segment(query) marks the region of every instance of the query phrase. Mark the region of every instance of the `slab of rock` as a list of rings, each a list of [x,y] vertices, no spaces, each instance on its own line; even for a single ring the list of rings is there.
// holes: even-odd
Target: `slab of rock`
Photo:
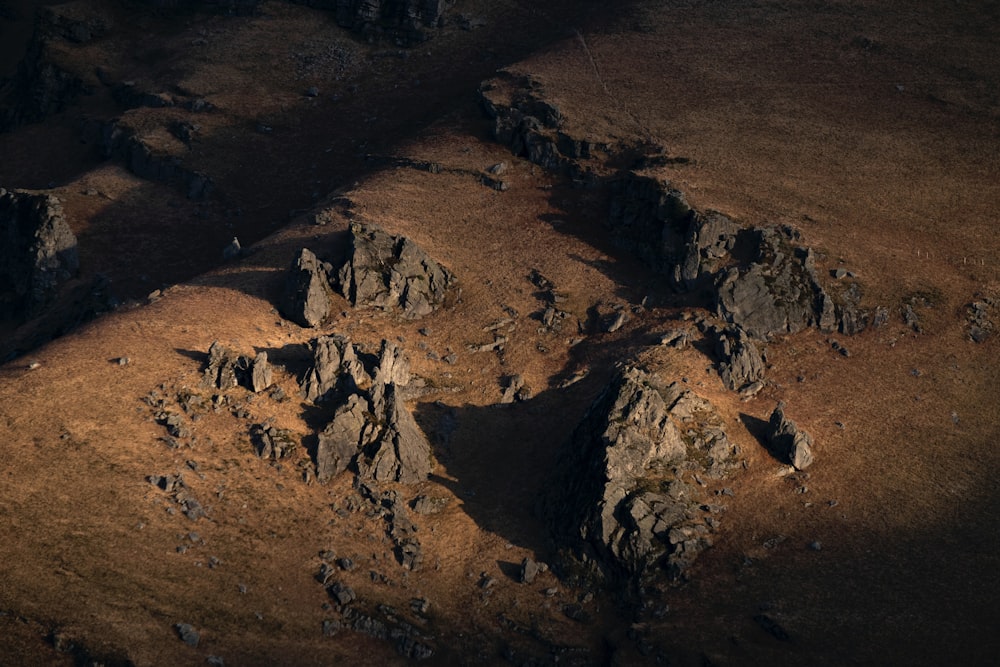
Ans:
[[[783,457],[797,469],[801,471],[813,463],[813,455],[812,451],[813,439],[807,432],[798,428],[794,421],[787,418],[784,413],[785,404],[781,401],[770,416],[767,432],[768,443],[772,451]]]
[[[0,187],[0,320],[24,320],[35,316],[54,299],[61,285],[77,274],[79,267],[77,241],[65,220],[59,200],[51,195],[37,194],[18,190],[10,192]]]
[[[281,302],[281,311],[284,316],[304,327],[317,327],[329,316],[331,304],[330,295],[330,265],[319,260],[315,254],[306,248],[302,248],[294,259],[287,275],[284,293]]]
[[[429,256],[411,240],[405,237],[390,235],[376,225],[353,223],[351,227],[351,242],[347,260],[337,272],[337,286],[341,294],[356,306],[376,307],[388,311],[397,311],[408,320],[423,317],[443,305],[448,289],[454,282],[454,275]]]
[[[218,341],[214,341],[210,347],[202,380],[204,386],[224,391],[241,385],[255,393],[263,392],[273,384],[273,371],[266,352],[260,352],[253,358],[238,353],[224,346]]]
[[[370,437],[369,420],[367,414],[370,408],[366,399],[357,393],[349,396],[346,402],[338,407],[332,419],[319,435],[316,458],[316,476],[319,483],[324,483],[345,470],[358,455],[363,445]]]

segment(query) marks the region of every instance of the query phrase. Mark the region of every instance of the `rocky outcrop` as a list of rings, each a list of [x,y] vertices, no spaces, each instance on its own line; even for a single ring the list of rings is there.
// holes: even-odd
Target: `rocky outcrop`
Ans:
[[[132,129],[124,126],[117,121],[111,121],[102,128],[101,145],[105,157],[120,159],[129,171],[141,178],[154,181],[167,183],[179,188],[189,199],[198,200],[207,198],[213,192],[214,184],[208,175],[185,167],[180,157],[156,151],[145,143]]]
[[[977,343],[981,343],[987,340],[995,328],[993,320],[994,312],[997,307],[997,300],[987,297],[985,299],[971,303],[967,308],[968,322],[968,333],[970,340]]]
[[[49,53],[48,36],[50,28],[44,20],[38,20],[35,31],[15,76],[9,86],[0,87],[0,132],[10,131],[20,125],[40,121],[49,115],[65,110],[86,88],[82,80],[77,76],[66,71],[52,61]]]
[[[399,311],[406,319],[415,319],[429,314],[444,303],[449,288],[455,280],[451,272],[436,262],[407,237],[390,235],[376,225],[351,224],[351,240],[347,259],[337,273],[337,286],[341,294],[356,306],[374,307],[389,311]]]
[[[711,333],[715,339],[715,353],[719,361],[719,372],[725,387],[735,391],[744,391],[763,381],[765,372],[765,359],[764,354],[753,339],[740,327],[731,325],[723,328],[712,328]]]
[[[79,267],[77,241],[64,217],[59,200],[52,196],[21,191],[8,191],[0,188],[0,319],[19,321],[33,317],[55,298],[61,285],[77,274]]]
[[[394,343],[384,341],[376,364],[369,368],[365,368],[356,349],[346,338],[338,336],[319,339],[314,344],[316,363],[306,376],[303,388],[306,395],[336,404],[332,419],[319,435],[316,453],[316,477],[322,484],[353,465],[361,479],[409,484],[426,480],[432,468],[430,444],[403,403],[401,391],[410,381],[408,360]]]
[[[305,375],[302,385],[303,394],[307,400],[318,403],[333,399],[338,393],[342,396],[356,392],[360,387],[369,387],[371,378],[359,358],[354,347],[346,337],[335,334],[316,339],[311,343],[313,352],[313,365]]]
[[[331,304],[329,274],[333,267],[327,263],[322,262],[308,249],[302,248],[294,259],[287,275],[284,293],[280,305],[280,310],[285,317],[304,327],[317,327],[329,316]]]
[[[494,122],[493,133],[495,140],[510,148],[513,153],[549,170],[567,174],[580,185],[594,185],[596,177],[592,170],[579,164],[579,160],[593,158],[609,150],[608,144],[574,137],[565,132],[565,117],[558,106],[544,98],[541,85],[530,77],[516,76],[508,72],[500,72],[498,77],[483,83],[479,90],[480,101],[486,113]]]
[[[215,340],[210,347],[202,380],[204,386],[224,391],[233,388],[241,386],[256,393],[262,392],[271,386],[273,372],[266,352],[260,352],[254,358],[237,353]]]
[[[665,387],[656,376],[629,366],[617,376],[591,407],[564,449],[562,472],[546,505],[558,538],[576,548],[584,560],[593,556],[606,571],[635,576],[661,567],[677,578],[709,542],[714,519],[706,518],[698,476],[721,477],[730,469],[736,449],[727,437],[722,420],[708,402],[675,383]]]
[[[737,324],[753,337],[766,338],[774,334],[796,332],[810,326],[817,326],[826,331],[832,331],[837,324],[834,303],[820,285],[816,274],[814,256],[811,250],[794,244],[799,235],[793,230],[785,227],[755,229],[755,244],[749,265],[745,268],[738,266],[729,267],[718,279],[717,311],[728,321]]]
[[[812,451],[813,439],[807,432],[798,428],[794,421],[787,418],[784,413],[785,404],[781,401],[770,416],[766,435],[770,450],[777,456],[782,458],[799,470],[804,469],[813,463],[813,455]]]

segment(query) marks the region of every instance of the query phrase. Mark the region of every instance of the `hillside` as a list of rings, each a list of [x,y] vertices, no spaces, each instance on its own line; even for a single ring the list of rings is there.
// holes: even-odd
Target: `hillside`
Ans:
[[[1000,146],[1000,4],[921,1],[897,9],[864,0],[769,2],[228,2],[152,3],[85,0],[49,6],[0,2],[0,187],[3,246],[0,250],[0,514],[0,624],[5,664],[713,664],[990,664],[997,650],[998,553],[998,381]],[[25,284],[19,227],[36,212],[55,233]],[[768,435],[771,413],[779,406],[811,440],[811,462]],[[66,228],[73,234],[78,269],[66,258]],[[235,356],[209,356],[215,341]]]

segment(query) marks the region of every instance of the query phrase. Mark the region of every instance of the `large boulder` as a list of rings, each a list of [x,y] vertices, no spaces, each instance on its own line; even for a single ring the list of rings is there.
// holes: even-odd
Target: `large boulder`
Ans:
[[[51,195],[30,193],[25,191],[8,191],[0,188],[0,320],[22,320],[35,316],[54,299],[61,285],[77,274],[79,267],[77,241],[65,219],[59,200]]]
[[[744,266],[732,266],[721,275],[718,281],[717,311],[721,317],[739,326],[754,338],[765,339],[775,334],[796,332],[810,326],[817,326],[824,330],[832,330],[836,324],[835,305],[818,281],[812,250],[795,245],[797,234],[789,228],[763,228],[756,231],[756,245],[750,263]]]
[[[331,305],[329,271],[332,267],[318,259],[316,255],[306,248],[302,248],[293,261],[286,278],[285,290],[281,303],[281,310],[284,316],[304,327],[317,327],[329,316]]]
[[[709,528],[699,507],[703,500],[694,476],[721,477],[730,469],[735,448],[728,439],[723,422],[710,403],[675,383],[665,386],[654,374],[629,366],[618,375],[592,405],[564,449],[561,470],[546,505],[557,537],[581,553],[583,558],[594,557],[606,572],[624,573],[629,576],[641,575],[656,564],[666,569],[678,577],[708,543]]]
[[[799,429],[795,422],[787,418],[784,413],[785,403],[780,401],[770,417],[766,436],[771,451],[791,464],[798,470],[802,470],[813,463],[813,455],[812,451],[813,439],[806,431]]]
[[[414,319],[427,315],[443,304],[449,287],[454,283],[454,275],[429,256],[411,240],[405,237],[390,235],[376,225],[351,224],[351,239],[348,257],[337,273],[337,285],[341,294],[356,306],[365,306],[400,312],[405,318]]]

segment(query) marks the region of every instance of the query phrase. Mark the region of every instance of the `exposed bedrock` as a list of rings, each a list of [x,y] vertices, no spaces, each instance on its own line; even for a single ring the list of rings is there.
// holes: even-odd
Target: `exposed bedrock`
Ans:
[[[851,334],[859,332],[868,324],[869,314],[860,307],[862,289],[852,279],[827,290],[818,278],[813,250],[802,246],[798,232],[788,227],[745,227],[720,212],[693,210],[682,192],[647,168],[651,162],[663,165],[672,160],[662,158],[633,160],[633,168],[602,177],[610,190],[609,226],[614,243],[644,260],[654,270],[666,276],[676,290],[693,294],[727,321],[740,327],[751,337],[762,340],[783,333],[793,333],[809,326]],[[568,135],[565,115],[557,105],[545,99],[543,87],[533,79],[504,72],[481,85],[479,93],[483,107],[493,122],[494,137],[515,154],[588,186],[600,183],[596,170],[608,170],[596,158],[609,156],[609,145]],[[636,151],[619,150],[622,160]]]
[[[795,422],[787,418],[784,411],[785,407],[784,402],[780,402],[771,415],[769,421],[766,436],[768,440],[768,444],[772,452],[792,465],[797,469],[801,470],[811,465],[814,459],[812,450],[813,442],[811,435],[798,427]]]
[[[303,381],[303,392],[310,400],[324,402],[334,406],[333,417],[319,435],[316,454],[316,477],[322,484],[352,465],[361,478],[382,482],[416,483],[427,479],[432,467],[431,446],[403,402],[402,389],[410,382],[409,363],[401,348],[385,340],[376,361],[361,354],[347,338],[335,335],[318,339],[313,343],[314,363]],[[361,360],[364,356],[369,362],[367,367]]]
[[[49,39],[59,32],[59,27],[51,25],[46,16],[55,16],[50,12],[42,12],[36,23],[35,32],[13,78],[8,86],[0,86],[0,132],[9,131],[21,125],[40,121],[50,114],[61,112],[81,94],[87,90],[80,78],[60,68],[52,59],[49,52]]]
[[[434,260],[409,238],[389,234],[376,225],[353,223],[351,227],[350,245],[347,259],[337,272],[336,285],[340,293],[354,305],[379,308],[384,310],[400,312],[405,319],[416,319],[429,314],[444,304],[449,288],[456,282],[453,274]]]
[[[720,478],[730,470],[737,449],[728,439],[723,422],[710,403],[675,383],[666,385],[654,374],[629,366],[615,378],[593,404],[563,450],[563,464],[545,506],[558,541],[574,550],[584,562],[595,559],[605,574],[623,574],[630,578],[665,569],[671,577],[678,578],[708,544],[715,521],[706,508],[700,476]]]
[[[203,173],[185,167],[179,157],[158,152],[149,147],[131,129],[123,127],[116,121],[111,121],[102,128],[102,149],[106,157],[121,160],[127,169],[137,176],[148,180],[167,183],[179,188],[190,199],[195,200],[204,199],[212,193],[214,185],[210,177]]]
[[[330,296],[331,290],[329,275],[333,265],[320,261],[310,249],[302,248],[294,259],[287,275],[284,293],[279,307],[284,316],[303,327],[317,327],[329,316],[331,304]]]
[[[0,188],[0,319],[20,321],[36,316],[55,298],[61,285],[77,274],[79,267],[77,240],[66,222],[59,200],[53,196],[22,191],[10,191]]]
[[[259,352],[253,357],[238,353],[222,345],[218,340],[210,345],[202,382],[204,386],[224,391],[241,385],[257,394],[272,386],[273,371],[266,352]]]

